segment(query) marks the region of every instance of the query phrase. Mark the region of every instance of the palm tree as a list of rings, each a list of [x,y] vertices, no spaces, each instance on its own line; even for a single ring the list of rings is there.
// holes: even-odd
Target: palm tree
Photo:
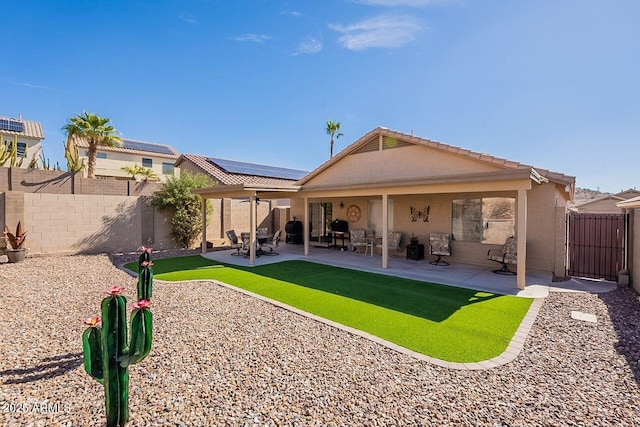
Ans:
[[[68,142],[74,138],[86,140],[89,146],[88,153],[88,159],[87,174],[88,178],[95,178],[95,166],[96,162],[97,148],[101,146],[113,147],[122,145],[122,138],[116,135],[119,133],[114,127],[109,124],[110,119],[101,117],[97,115],[85,112],[83,114],[79,114],[73,117],[69,118],[69,123],[62,128],[67,134]]]
[[[159,180],[159,177],[151,168],[141,167],[139,173],[143,178],[145,182],[149,180]]]
[[[131,177],[134,181],[138,175],[142,173],[142,169],[147,169],[137,164],[133,165],[135,166],[127,166],[121,167],[121,170],[132,176]]]
[[[325,129],[327,134],[330,135],[330,158],[334,157],[333,156],[334,139],[334,135],[336,140],[337,139],[341,136],[343,136],[342,132],[337,134],[335,133],[339,131],[341,124],[340,122],[334,122],[330,120],[326,122],[326,129]]]
[[[142,176],[144,181],[153,180],[159,180],[158,176],[152,169],[148,168],[136,164],[133,166],[125,166],[120,168],[128,174],[132,176],[135,181],[138,175]]]

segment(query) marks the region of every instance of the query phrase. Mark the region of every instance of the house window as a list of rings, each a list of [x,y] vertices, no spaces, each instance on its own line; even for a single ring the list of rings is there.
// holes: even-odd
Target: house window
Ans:
[[[166,175],[174,175],[174,164],[172,163],[167,163],[163,162],[162,165],[162,173]]]
[[[142,166],[148,168],[152,168],[153,164],[153,162],[151,158],[142,158]]]
[[[99,159],[105,159],[107,158],[107,154],[105,153],[98,152],[97,154],[96,152],[96,158]]]
[[[17,156],[21,157],[24,156],[27,149],[27,144],[23,142],[18,142],[17,145]],[[13,141],[10,141],[6,140],[5,143],[10,152],[13,148]]]
[[[506,238],[515,234],[515,198],[493,197],[494,198],[462,199],[453,199],[452,204],[452,232],[455,239],[461,241],[478,242],[489,244],[503,244]]]

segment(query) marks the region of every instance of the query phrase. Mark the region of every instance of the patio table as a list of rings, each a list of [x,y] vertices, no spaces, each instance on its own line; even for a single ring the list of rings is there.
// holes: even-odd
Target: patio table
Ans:
[[[373,257],[374,255],[374,249],[376,242],[377,238],[375,237],[365,237],[365,256],[370,248],[371,252],[370,256]]]

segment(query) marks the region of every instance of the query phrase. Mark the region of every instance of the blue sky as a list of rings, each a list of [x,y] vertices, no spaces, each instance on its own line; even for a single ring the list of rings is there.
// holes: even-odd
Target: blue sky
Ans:
[[[0,0],[3,22],[0,74],[0,115],[39,121],[45,126],[45,156],[64,165],[62,128],[67,118],[86,110],[109,118],[126,138],[169,144],[181,152],[311,170],[329,158],[329,139],[324,130],[327,119],[341,122],[344,136],[336,141],[337,152],[379,125],[399,131],[577,176],[577,186],[613,192],[640,186],[638,167],[640,122],[640,2],[633,0],[607,1],[519,0],[176,0],[172,1],[74,0],[60,1]]]

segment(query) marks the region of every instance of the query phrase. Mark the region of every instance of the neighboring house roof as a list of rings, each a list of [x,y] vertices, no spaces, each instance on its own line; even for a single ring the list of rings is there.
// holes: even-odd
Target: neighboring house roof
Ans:
[[[395,131],[383,127],[379,127],[366,134],[296,183],[302,185],[348,155],[355,153],[378,150],[378,136],[383,136],[383,147],[388,146],[398,147],[411,144],[420,145],[482,161],[508,170],[527,169],[532,170],[534,176],[538,174],[547,179],[556,183],[573,187],[575,183],[575,177],[543,169],[536,168],[532,166],[482,153],[434,141]]]
[[[595,199],[589,200],[580,204],[574,206],[575,209],[586,207],[589,205],[598,203],[609,200],[616,204],[619,208],[618,203],[626,200],[638,198],[636,196],[640,195],[640,191],[633,189],[628,189],[615,194],[607,194]]]
[[[640,191],[634,188],[632,189],[624,190],[620,192],[615,194],[615,196],[617,196],[623,199],[629,199],[635,197],[640,196]]]
[[[171,146],[162,144],[140,141],[126,138],[123,138],[123,143],[122,147],[113,147],[99,146],[97,150],[131,154],[146,155],[151,155],[157,157],[163,157],[172,159],[176,159],[179,157],[179,153]],[[88,148],[88,142],[82,139],[76,139],[76,146],[83,148]]]
[[[0,116],[0,133],[20,136],[37,139],[44,139],[44,134],[42,126],[39,122],[31,121],[20,118],[19,119]]]
[[[191,162],[204,173],[210,176],[216,181],[224,185],[247,184],[277,186],[292,186],[298,179],[307,174],[307,172],[298,170],[222,159],[189,154],[184,154],[176,161],[175,166],[178,167],[186,161]]]
[[[593,204],[608,200],[611,200],[617,203],[617,202],[622,201],[627,199],[618,196],[609,194],[609,195],[602,196],[602,197],[590,200],[580,204],[574,206],[576,209],[584,207]]]

